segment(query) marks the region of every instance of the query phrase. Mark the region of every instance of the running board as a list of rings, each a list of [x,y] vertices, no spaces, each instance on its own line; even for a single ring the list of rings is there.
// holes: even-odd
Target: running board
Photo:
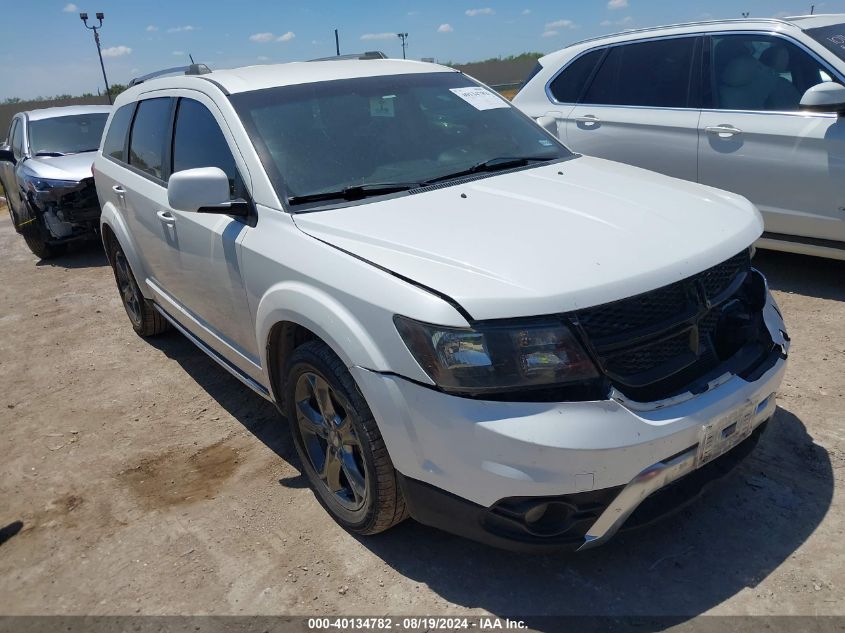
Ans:
[[[178,322],[162,308],[156,303],[154,307],[170,324],[219,365],[248,387],[269,401],[273,401],[271,394],[268,390],[228,361],[207,345]]]
[[[808,237],[768,232],[764,232],[760,238],[775,241],[793,243],[823,248],[827,248],[845,251],[845,242],[834,240]]]

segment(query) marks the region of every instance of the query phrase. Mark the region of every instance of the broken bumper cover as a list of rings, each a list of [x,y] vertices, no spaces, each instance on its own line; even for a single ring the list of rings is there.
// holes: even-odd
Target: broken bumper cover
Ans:
[[[19,219],[19,227],[31,222],[37,223],[44,234],[44,239],[49,242],[57,242],[90,237],[97,234],[101,212],[93,177],[76,182],[72,181],[53,181],[35,178],[27,179],[24,193],[26,203]]]

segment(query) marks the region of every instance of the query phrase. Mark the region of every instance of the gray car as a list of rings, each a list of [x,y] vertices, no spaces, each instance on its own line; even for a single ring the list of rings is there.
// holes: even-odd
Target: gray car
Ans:
[[[0,179],[15,228],[24,238],[31,251],[40,258],[48,258],[63,252],[68,242],[98,236],[100,209],[94,184],[92,165],[111,106],[70,106],[35,110],[17,113],[12,119],[7,138],[0,147]]]

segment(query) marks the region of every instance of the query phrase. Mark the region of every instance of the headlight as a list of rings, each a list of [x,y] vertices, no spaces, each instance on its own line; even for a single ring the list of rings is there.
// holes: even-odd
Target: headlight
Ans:
[[[40,178],[33,176],[25,176],[25,181],[29,188],[37,192],[41,193],[50,191],[54,189],[61,189],[72,188],[79,185],[78,181],[57,180]]]
[[[556,320],[513,322],[478,326],[474,329],[446,327],[422,323],[396,314],[394,322],[405,344],[424,370],[436,384],[445,390],[480,395],[484,393],[559,386],[596,380],[599,375],[594,365],[572,333],[564,324]]]

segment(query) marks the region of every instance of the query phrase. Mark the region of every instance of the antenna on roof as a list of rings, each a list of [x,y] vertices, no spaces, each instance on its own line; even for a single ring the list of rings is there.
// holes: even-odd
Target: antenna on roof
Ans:
[[[747,18],[746,19],[750,16],[750,12],[742,12],[741,14],[743,18]]]
[[[195,62],[191,54],[189,53],[188,55],[191,63],[192,65],[196,63]]]
[[[814,9],[815,5],[813,4],[812,6],[811,4],[810,15],[812,15],[814,14]]]

